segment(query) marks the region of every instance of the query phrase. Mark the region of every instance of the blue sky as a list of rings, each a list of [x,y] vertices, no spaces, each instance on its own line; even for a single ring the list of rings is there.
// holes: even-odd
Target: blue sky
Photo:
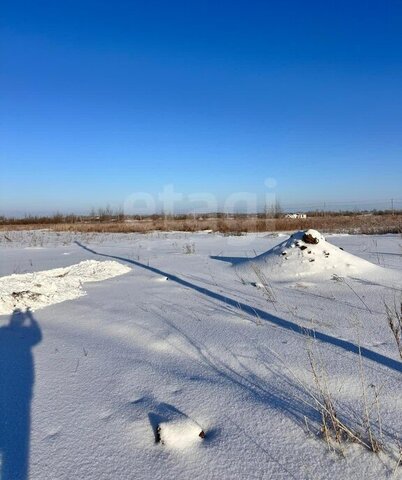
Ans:
[[[186,198],[191,193],[210,192],[221,202],[234,192],[254,192],[262,199],[266,193],[277,195],[283,205],[371,205],[389,204],[389,200],[402,201],[402,6],[401,0],[375,1],[187,1],[27,1],[13,0],[3,5],[1,23],[1,142],[0,213],[13,214],[64,211],[87,212],[91,207],[123,205],[130,193],[145,192],[156,197],[169,183]],[[264,181],[274,177],[277,186],[268,189]]]

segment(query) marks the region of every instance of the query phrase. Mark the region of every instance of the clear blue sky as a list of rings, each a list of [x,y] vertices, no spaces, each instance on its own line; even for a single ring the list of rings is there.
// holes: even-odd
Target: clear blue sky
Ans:
[[[33,1],[7,0],[1,11],[1,144],[0,213],[87,211],[93,206],[121,205],[132,192],[142,191],[155,195],[170,183],[180,193],[209,192],[223,199],[232,192],[245,191],[263,194],[268,191],[263,180],[274,177],[278,185],[269,191],[277,193],[283,204],[321,204],[325,202],[376,202],[402,199],[402,8],[401,0],[273,1],[180,1],[67,0]]]

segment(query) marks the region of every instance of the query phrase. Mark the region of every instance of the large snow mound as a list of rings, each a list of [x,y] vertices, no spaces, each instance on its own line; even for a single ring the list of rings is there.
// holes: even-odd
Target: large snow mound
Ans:
[[[0,278],[0,315],[12,313],[16,309],[23,310],[29,308],[33,310],[79,297],[86,294],[82,287],[82,283],[101,281],[130,272],[130,268],[115,261],[103,261],[87,260],[72,266],[31,273],[10,275]]]
[[[289,281],[308,276],[329,277],[333,275],[346,276],[362,274],[382,268],[363,259],[346,252],[340,248],[329,243],[322,234],[315,230],[298,231],[287,239],[268,251],[252,259],[245,260],[235,266],[241,278],[246,279],[252,278],[256,281],[262,274],[271,280]]]

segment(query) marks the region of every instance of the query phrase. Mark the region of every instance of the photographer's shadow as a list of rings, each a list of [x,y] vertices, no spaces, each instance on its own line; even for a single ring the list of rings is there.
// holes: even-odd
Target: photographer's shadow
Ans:
[[[31,404],[34,381],[34,364],[32,352],[32,348],[40,342],[42,338],[41,331],[37,322],[29,309],[25,312],[15,309],[9,320],[9,324],[0,328],[0,475],[1,480],[28,480],[30,436]]]

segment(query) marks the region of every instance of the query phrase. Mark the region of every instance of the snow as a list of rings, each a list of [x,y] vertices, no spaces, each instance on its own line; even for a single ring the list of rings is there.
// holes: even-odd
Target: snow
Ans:
[[[12,314],[15,309],[30,309],[34,310],[75,298],[85,295],[82,284],[88,282],[96,282],[108,279],[129,272],[130,268],[115,261],[102,261],[88,260],[72,266],[24,274],[14,274],[0,278],[0,315]]]
[[[202,434],[202,429],[195,423],[186,419],[184,420],[174,421],[168,422],[164,422],[159,425],[159,433],[161,442],[168,447],[178,449],[183,449],[201,443],[202,439],[199,434]]]
[[[289,281],[313,276],[317,278],[329,278],[334,275],[342,276],[363,275],[380,271],[381,267],[359,257],[346,252],[326,241],[325,237],[315,230],[309,230],[305,232],[297,232],[278,245],[264,253],[254,258],[243,261],[236,268],[241,276],[254,278],[259,271],[276,281]],[[303,240],[305,234],[318,243],[309,243]]]
[[[156,440],[168,448],[179,450],[193,448],[202,443],[203,438],[205,438],[205,433],[197,423],[178,410],[169,406],[162,406],[165,415],[160,417],[153,417],[153,421],[158,420],[158,424],[156,426]]]
[[[400,299],[402,288],[402,238],[398,235],[372,236],[325,235],[316,245],[309,244],[313,255],[295,245],[301,235],[253,234],[234,237],[208,233],[88,234],[18,231],[0,235],[0,281],[8,285],[12,276],[19,278],[18,288],[31,291],[33,278],[49,283],[42,293],[50,295],[54,286],[61,298],[72,286],[57,282],[73,276],[81,296],[40,308],[32,303],[16,306],[23,311],[0,315],[0,479],[5,480],[30,479],[34,480],[179,479],[365,479],[401,478],[401,467],[396,468],[398,441],[402,443],[402,363],[386,320],[384,302],[392,305]],[[361,362],[372,414],[374,434],[384,443],[384,450],[377,455],[352,442],[342,445],[343,454],[334,453],[320,436],[320,417],[309,393],[315,388],[307,351],[314,354],[327,373],[327,383],[342,419],[364,434],[361,422],[364,412],[360,366]],[[93,282],[102,264],[107,272],[127,273]],[[379,394],[382,435],[376,422],[375,391]],[[259,279],[249,262],[256,262],[264,273]],[[81,263],[89,261],[101,264],[92,270]],[[54,279],[54,269],[70,274]],[[263,279],[269,279],[269,296]],[[205,432],[205,438],[198,437],[200,428]],[[186,245],[195,245],[187,255]],[[345,280],[334,281],[334,273]],[[158,426],[161,441],[156,441]],[[113,269],[104,265],[113,261]]]

